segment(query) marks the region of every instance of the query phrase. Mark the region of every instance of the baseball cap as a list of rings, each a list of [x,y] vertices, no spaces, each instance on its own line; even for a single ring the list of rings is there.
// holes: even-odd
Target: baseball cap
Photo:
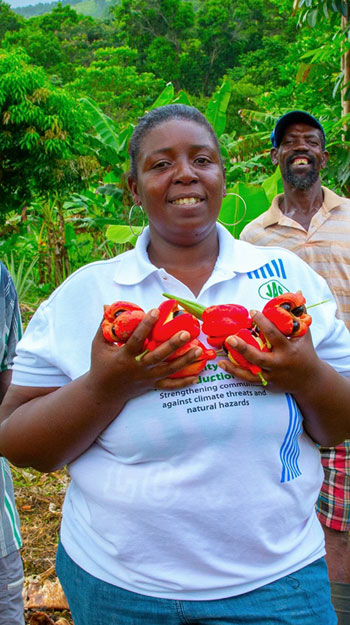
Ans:
[[[323,136],[325,143],[325,134],[322,126],[320,122],[313,116],[305,111],[295,110],[296,111],[291,111],[283,115],[277,122],[274,129],[271,134],[271,142],[273,146],[277,148],[280,144],[282,140],[283,136],[285,130],[289,125],[294,124],[299,122],[307,124],[320,130]]]

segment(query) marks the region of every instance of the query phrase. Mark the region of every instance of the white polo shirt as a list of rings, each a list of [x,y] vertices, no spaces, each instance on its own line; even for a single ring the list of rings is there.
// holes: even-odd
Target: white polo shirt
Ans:
[[[64,547],[77,564],[96,577],[131,591],[164,598],[193,600],[222,598],[247,592],[295,571],[324,555],[324,538],[314,507],[323,478],[318,449],[302,428],[302,418],[292,396],[238,380],[219,369],[216,361],[209,361],[197,384],[177,391],[151,391],[129,402],[91,447],[69,466],[72,480],[65,499],[61,536]],[[159,305],[165,292],[195,300],[190,290],[163,269],[152,265],[147,257],[148,233],[147,229],[139,239],[135,249],[110,260],[90,264],[71,275],[37,311],[19,345],[13,373],[13,384],[39,387],[64,385],[89,370],[91,343],[103,315],[103,306],[120,299],[136,303],[146,311]],[[268,299],[282,292],[302,290],[308,305],[331,300],[313,309],[312,337],[319,355],[344,375],[350,376],[350,337],[343,323],[335,318],[335,304],[325,281],[296,256],[286,249],[257,247],[235,239],[222,227],[218,226],[220,252],[213,272],[196,300],[205,305],[235,303],[261,310]]]

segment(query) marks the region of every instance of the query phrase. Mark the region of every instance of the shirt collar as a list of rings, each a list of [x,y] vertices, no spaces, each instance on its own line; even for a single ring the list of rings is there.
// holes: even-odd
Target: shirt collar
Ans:
[[[212,277],[224,279],[228,279],[232,277],[237,273],[246,273],[254,270],[260,267],[266,263],[266,255],[264,252],[264,248],[260,248],[244,241],[235,239],[227,230],[223,225],[217,223],[217,229],[219,240],[219,253]],[[117,265],[114,279],[118,284],[127,285],[138,284],[152,274],[157,273],[164,270],[157,267],[150,262],[147,251],[150,238],[149,231],[149,227],[146,227],[143,233],[139,236],[134,250],[129,251],[115,258]]]
[[[272,225],[277,224],[284,215],[279,207],[280,201],[283,198],[284,194],[279,194],[274,197],[270,208],[264,213],[263,218],[263,227],[266,228]],[[343,203],[347,200],[345,198],[338,195],[329,189],[322,186],[324,196],[324,200],[323,204],[326,210],[329,212]]]

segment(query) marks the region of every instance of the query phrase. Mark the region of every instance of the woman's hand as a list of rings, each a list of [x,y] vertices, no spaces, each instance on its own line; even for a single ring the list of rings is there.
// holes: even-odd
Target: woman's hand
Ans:
[[[170,379],[169,376],[195,361],[203,351],[199,348],[193,348],[182,356],[167,363],[166,358],[190,340],[190,334],[186,331],[181,331],[152,351],[144,353],[141,357],[144,342],[158,318],[160,312],[155,308],[149,312],[139,324],[127,342],[121,347],[105,341],[101,328],[97,331],[92,346],[92,353],[91,366],[88,376],[88,383],[95,391],[97,396],[101,394],[104,398],[117,396],[125,401],[154,388],[171,389],[183,388],[197,381],[197,376],[190,376],[183,378]]]
[[[313,440],[324,446],[329,447],[335,446],[350,437],[350,418],[349,414],[350,396],[350,380],[340,375],[329,365],[318,358],[313,346],[310,331],[303,336],[292,339],[287,338],[261,313],[255,312],[251,314],[255,322],[272,345],[272,352],[261,352],[233,336],[228,338],[228,343],[237,350],[249,361],[261,367],[263,376],[268,384],[267,389],[274,391],[292,393],[303,415],[303,426]],[[244,380],[254,383],[259,383],[259,378],[251,373],[236,366],[229,360],[222,360],[219,364],[224,370]]]
[[[322,364],[314,349],[309,330],[304,336],[290,339],[284,336],[273,323],[268,320],[262,313],[252,311],[251,316],[271,345],[271,352],[263,352],[249,345],[239,338],[231,335],[227,340],[228,344],[243,355],[250,362],[261,367],[263,376],[271,390],[294,393],[301,392],[305,385],[309,384],[313,376],[317,377],[319,369]],[[250,372],[235,365],[228,359],[219,362],[219,366],[236,377],[255,383],[259,383],[259,378]]]

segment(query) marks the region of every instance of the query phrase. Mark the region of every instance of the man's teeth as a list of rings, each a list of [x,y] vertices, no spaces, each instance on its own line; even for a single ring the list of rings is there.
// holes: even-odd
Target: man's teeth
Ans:
[[[308,160],[305,158],[296,158],[293,162],[294,166],[296,163],[296,165],[303,164],[308,164]]]
[[[189,197],[185,198],[180,198],[172,201],[172,203],[178,205],[182,205],[195,204],[200,202],[200,199],[195,197]]]

